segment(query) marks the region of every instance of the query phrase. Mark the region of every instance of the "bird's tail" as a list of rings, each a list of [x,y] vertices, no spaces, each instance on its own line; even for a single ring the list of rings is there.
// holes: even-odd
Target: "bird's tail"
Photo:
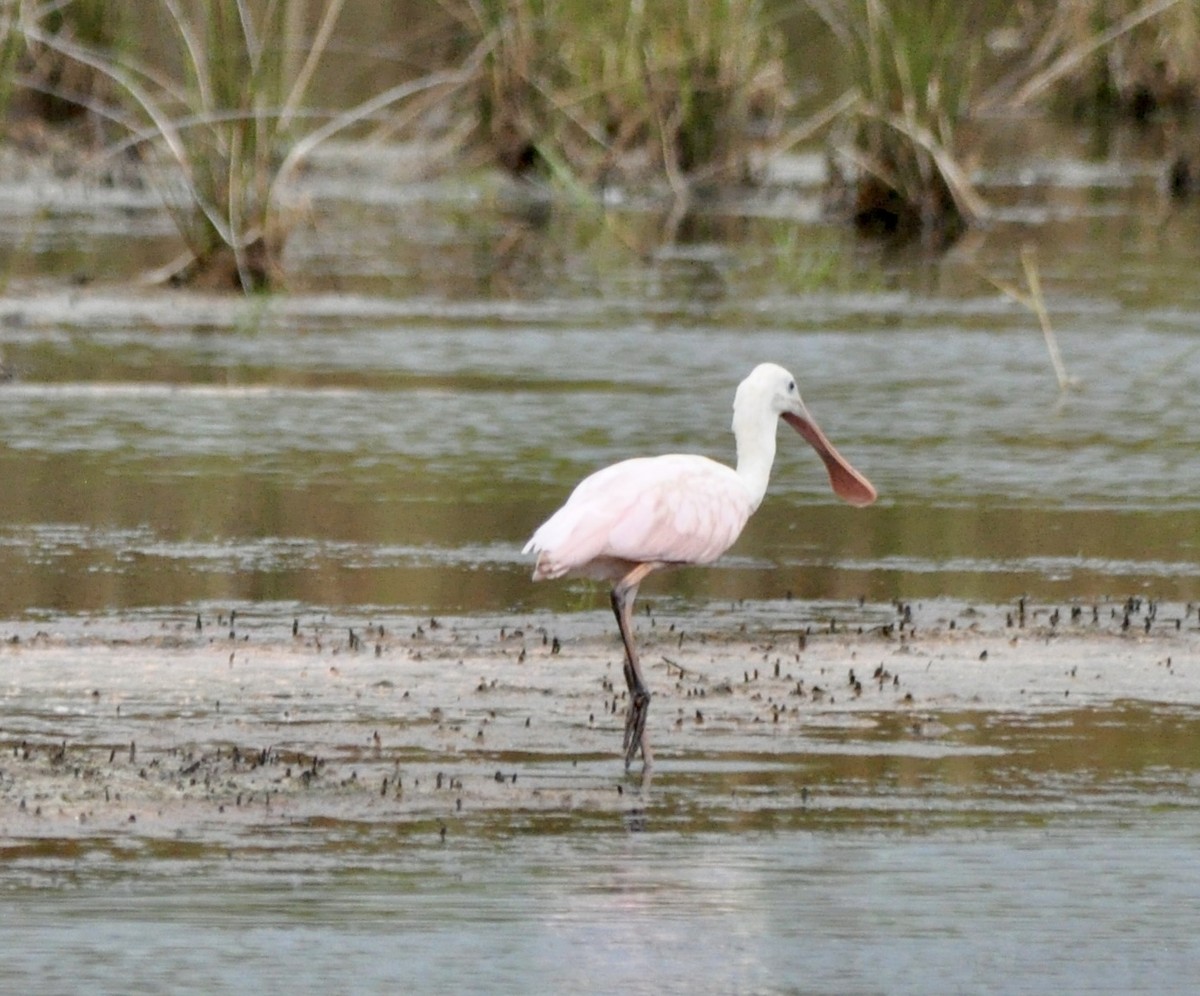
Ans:
[[[554,579],[562,576],[567,572],[567,568],[555,562],[550,553],[539,545],[536,536],[531,538],[522,550],[523,554],[537,554],[531,578],[535,581]]]

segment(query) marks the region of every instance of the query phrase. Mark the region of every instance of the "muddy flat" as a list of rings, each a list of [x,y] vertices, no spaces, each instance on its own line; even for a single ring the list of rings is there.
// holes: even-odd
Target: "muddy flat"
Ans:
[[[788,789],[758,800],[771,810],[836,800],[840,784],[814,762],[830,755],[872,754],[925,759],[1004,752],[982,732],[1002,725],[1132,708],[1200,709],[1200,623],[1192,606],[1121,602],[1069,606],[823,605],[779,603],[721,607],[702,615],[640,615],[637,632],[654,695],[650,718],[656,761],[644,787],[639,760],[627,775],[619,755],[625,702],[619,643],[606,612],[537,617],[431,619],[240,612],[227,616],[91,617],[7,624],[0,658],[3,758],[0,768],[0,830],[9,847],[33,837],[184,834],[197,840],[321,820],[436,824],[439,833],[479,818],[517,818],[524,812],[624,811],[632,798],[696,767],[794,769]]]
[[[606,612],[422,619],[377,613],[318,614],[286,606],[10,621],[0,654],[0,902],[5,979],[23,991],[184,991],[199,971],[215,991],[477,991],[768,992],[1089,991],[1186,991],[1200,953],[1200,868],[1190,859],[1200,821],[1200,631],[1194,606],[1121,601],[1058,606],[818,603],[780,600],[675,612],[651,602],[636,623],[653,700],[649,721],[657,758],[650,776],[620,759],[624,707],[619,642]]]

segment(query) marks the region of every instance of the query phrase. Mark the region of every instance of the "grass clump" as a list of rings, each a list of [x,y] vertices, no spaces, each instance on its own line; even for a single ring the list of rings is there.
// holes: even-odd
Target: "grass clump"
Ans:
[[[516,173],[539,169],[585,184],[603,181],[640,181],[664,176],[678,193],[709,182],[742,182],[752,178],[755,145],[778,128],[788,99],[781,57],[781,39],[772,29],[763,0],[688,0],[684,3],[597,4],[586,0],[468,0],[457,10],[470,35],[491,42],[474,90],[479,139],[499,164]]]
[[[939,241],[951,239],[967,225],[982,217],[986,209],[960,162],[959,125],[970,111],[980,55],[982,4],[952,0],[833,0],[813,4],[841,45],[854,95],[834,141],[832,180],[839,202],[848,209],[859,228],[874,233],[906,235],[918,234]]]
[[[272,285],[280,278],[279,258],[287,225],[273,187],[293,134],[299,102],[324,45],[323,31],[338,15],[342,0],[325,2],[308,60],[300,67],[287,55],[287,43],[298,44],[297,29],[309,5],[260,0],[211,0],[195,4],[172,0],[152,0],[141,7],[142,29],[155,28],[166,45],[165,66],[146,65],[102,37],[60,32],[44,19],[23,25],[27,42],[81,73],[103,76],[114,96],[102,106],[77,91],[60,87],[59,97],[82,101],[126,132],[111,152],[136,152],[150,168],[186,248],[185,256],[161,270],[161,276],[184,282],[200,281],[250,290]],[[99,0],[69,0],[61,9],[65,16],[79,4],[94,5]]]
[[[346,110],[316,112],[307,106],[308,92],[341,15],[344,0],[145,0],[138,6],[141,33],[156,35],[157,62],[153,66],[102,40],[90,41],[57,31],[43,19],[24,19],[20,29],[27,45],[38,46],[77,67],[101,74],[111,86],[113,101],[89,106],[125,131],[125,137],[109,146],[110,155],[136,153],[153,174],[186,248],[185,255],[160,269],[155,276],[174,281],[254,291],[280,283],[282,247],[296,219],[282,198],[287,179],[318,144],[416,94],[462,85],[476,73],[477,60],[455,71],[438,72],[392,87]],[[64,13],[74,4],[101,0],[61,0]]]
[[[288,223],[271,194],[275,171],[291,138],[293,95],[295,67],[288,62],[282,43],[289,28],[285,4],[261,4],[257,12],[238,0],[212,0],[189,15],[172,1],[164,3],[186,59],[182,63],[182,105],[153,107],[153,102],[166,92],[136,100],[172,150],[175,162],[182,167],[182,183],[165,186],[167,206],[187,247],[188,257],[172,275],[177,279],[194,280],[204,276],[216,283],[233,282],[244,289],[257,289],[279,281],[279,260]],[[336,18],[338,5],[331,5],[328,13]]]

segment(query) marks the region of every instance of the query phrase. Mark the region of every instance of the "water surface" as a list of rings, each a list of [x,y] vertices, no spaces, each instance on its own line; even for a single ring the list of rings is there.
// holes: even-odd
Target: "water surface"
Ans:
[[[782,361],[796,372],[809,405],[833,440],[878,487],[882,500],[866,512],[837,506],[808,447],[786,433],[768,500],[731,557],[718,567],[654,583],[678,597],[779,595],[896,597],[945,594],[999,602],[1026,593],[1062,596],[1145,592],[1172,598],[1195,598],[1200,570],[1196,397],[1200,382],[1193,273],[1155,294],[1152,304],[1122,300],[1144,292],[1140,276],[1119,267],[1103,292],[1048,261],[1045,274],[1063,355],[1080,388],[1060,397],[1041,337],[1029,317],[975,275],[989,260],[948,258],[938,268],[950,288],[918,293],[876,260],[837,256],[847,287],[790,293],[743,261],[769,251],[776,222],[764,221],[710,259],[666,258],[646,271],[630,259],[618,273],[502,298],[432,291],[388,298],[299,294],[251,303],[174,294],[129,295],[102,288],[7,298],[0,347],[19,379],[0,386],[0,496],[7,511],[0,533],[3,613],[184,603],[204,599],[293,598],[311,604],[392,604],[443,613],[563,603],[564,589],[530,589],[518,550],[526,537],[586,472],[627,455],[690,450],[732,460],[729,408],[735,383],[760,359]],[[659,286],[683,270],[713,294],[700,308],[690,287]]]
[[[813,750],[754,757],[704,753],[672,757],[648,789],[629,782],[619,797],[610,765],[545,758],[496,759],[542,791],[569,789],[575,804],[527,809],[479,802],[484,764],[442,757],[435,764],[464,782],[465,807],[425,818],[236,821],[216,816],[166,837],[89,832],[6,846],[0,901],[5,917],[4,977],[23,991],[191,991],[201,976],[208,991],[295,990],[526,992],[533,985],[577,991],[698,992],[1154,991],[1187,992],[1200,954],[1195,852],[1200,774],[1185,748],[1198,734],[1195,710],[1131,707],[1099,712],[1085,709],[1039,719],[964,713],[939,716],[947,732],[924,748],[890,729],[826,729]]]
[[[384,182],[345,149],[304,178],[318,216],[288,244],[289,292],[255,300],[135,288],[129,280],[176,250],[149,192],[20,184],[2,196],[0,352],[14,379],[0,383],[0,615],[28,646],[38,628],[147,617],[222,634],[230,610],[271,612],[274,627],[329,612],[427,617],[603,612],[603,596],[580,584],[531,585],[520,545],[584,473],[627,455],[686,450],[732,459],[728,411],[736,382],[761,359],[790,366],[823,428],[881,492],[867,511],[837,505],[811,452],[785,432],[770,494],[743,538],[721,565],[649,581],[643,600],[660,612],[722,613],[721,626],[760,625],[762,605],[889,607],[893,599],[1060,603],[1135,596],[1187,604],[1200,600],[1200,338],[1200,208],[1163,201],[1157,151],[1136,138],[1097,150],[1072,133],[1027,149],[1021,137],[1045,123],[999,124],[983,182],[995,219],[943,255],[863,244],[820,218],[818,189],[781,183],[748,200],[702,205],[671,234],[657,205],[618,204],[606,216],[493,182]],[[335,761],[377,781],[393,763],[464,779],[464,811],[448,796],[412,812],[382,808],[297,819],[241,806],[113,827],[120,803],[79,821],[70,791],[51,821],[33,797],[6,803],[0,888],[5,983],[26,992],[212,989],[705,992],[1190,991],[1198,962],[1196,707],[1142,697],[1054,715],[954,707],[908,721],[828,722],[758,746],[670,749],[650,789],[623,778],[610,731],[565,719],[553,749],[416,748],[427,729],[371,687],[305,722],[334,725]],[[19,644],[7,647],[0,789],[12,790],[23,746],[117,757],[131,739],[108,706],[94,648],[68,661],[83,674],[70,695],[31,693]],[[257,745],[303,709],[311,683],[349,665],[342,659],[281,678],[246,714],[220,718],[202,691],[142,694],[142,708],[221,730],[140,748],[174,776],[185,753]],[[1036,321],[984,278],[1019,280],[1018,251],[1032,241],[1073,391],[1060,395]],[[512,805],[494,771],[542,788],[554,804]],[[392,754],[371,762],[367,724],[383,724]],[[1194,656],[1165,653],[1144,667],[1196,668]],[[211,669],[233,667],[232,645],[213,643]],[[168,641],[143,673],[177,667]],[[417,672],[406,658],[386,680],[401,686]]]

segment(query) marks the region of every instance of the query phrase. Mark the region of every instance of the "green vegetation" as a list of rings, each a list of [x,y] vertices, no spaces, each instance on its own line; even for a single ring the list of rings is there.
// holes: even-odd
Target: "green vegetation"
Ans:
[[[251,290],[270,284],[278,277],[278,256],[285,226],[272,186],[310,75],[342,3],[326,3],[320,31],[303,66],[294,67],[282,42],[295,27],[287,4],[271,2],[251,5],[241,0],[215,0],[195,5],[165,0],[142,13],[171,39],[177,60],[168,70],[141,64],[105,37],[59,31],[51,17],[29,17],[22,25],[27,42],[66,64],[77,66],[107,80],[118,99],[102,108],[80,91],[57,88],[59,98],[74,98],[128,133],[117,149],[140,151],[186,246],[186,256],[166,272],[175,278],[207,280]],[[63,6],[61,16],[117,7],[114,1],[73,2]]]
[[[754,183],[772,152],[803,138],[826,137],[837,200],[863,231],[916,235],[941,245],[983,216],[987,208],[970,183],[962,124],[979,111],[1043,103],[1134,114],[1193,113],[1200,101],[1200,0],[1086,0],[1014,7],[989,0],[814,0],[793,9],[765,0],[693,0],[599,4],[584,0],[409,0],[413,21],[439,22],[440,42],[421,35],[383,39],[410,66],[400,82],[332,111],[314,106],[314,81],[337,41],[347,0],[0,0],[0,114],[35,112],[45,122],[88,119],[82,140],[102,143],[107,162],[124,155],[157,184],[186,250],[160,277],[252,290],[279,284],[284,245],[297,216],[284,197],[289,179],[321,141],[369,121],[393,134],[439,111],[441,130],[513,174],[539,175],[583,198],[612,185],[671,195],[681,205],[703,191]],[[804,31],[826,46],[846,90],[800,125],[793,119],[813,82],[790,51],[782,15],[804,19]]]
[[[515,173],[537,168],[583,181],[666,178],[679,193],[686,184],[746,181],[752,174],[752,153],[757,143],[779,129],[788,94],[781,58],[781,39],[768,20],[762,0],[690,0],[686,4],[553,2],[549,0],[470,0],[459,15],[468,32],[490,46],[474,90],[480,136],[498,163]]]
[[[19,17],[20,7],[19,0],[0,0],[0,114],[7,114],[14,89],[14,85],[24,47],[24,39],[19,27]]]
[[[822,15],[842,47],[858,99],[851,105],[844,128],[851,136],[837,150],[848,166],[837,177],[857,225],[868,230],[908,233],[921,232],[949,238],[982,215],[985,209],[960,164],[956,139],[958,123],[969,113],[980,56],[981,4],[948,0],[898,0],[849,0],[845,3],[821,5]]]
[[[410,85],[395,87],[340,113],[314,113],[305,105],[309,86],[328,47],[345,1],[213,0],[197,4],[160,0],[140,8],[143,31],[158,32],[158,44],[170,43],[165,66],[147,65],[100,39],[88,42],[56,30],[46,18],[28,17],[20,24],[25,41],[108,80],[117,102],[102,107],[90,99],[83,104],[127,133],[108,153],[137,151],[161,192],[186,248],[185,255],[158,274],[165,279],[255,290],[277,285],[281,277],[280,255],[293,219],[281,197],[283,184],[318,143],[414,93],[462,82],[455,74],[436,74]],[[83,0],[65,0],[64,12]],[[104,6],[104,0],[89,0],[89,6]]]

